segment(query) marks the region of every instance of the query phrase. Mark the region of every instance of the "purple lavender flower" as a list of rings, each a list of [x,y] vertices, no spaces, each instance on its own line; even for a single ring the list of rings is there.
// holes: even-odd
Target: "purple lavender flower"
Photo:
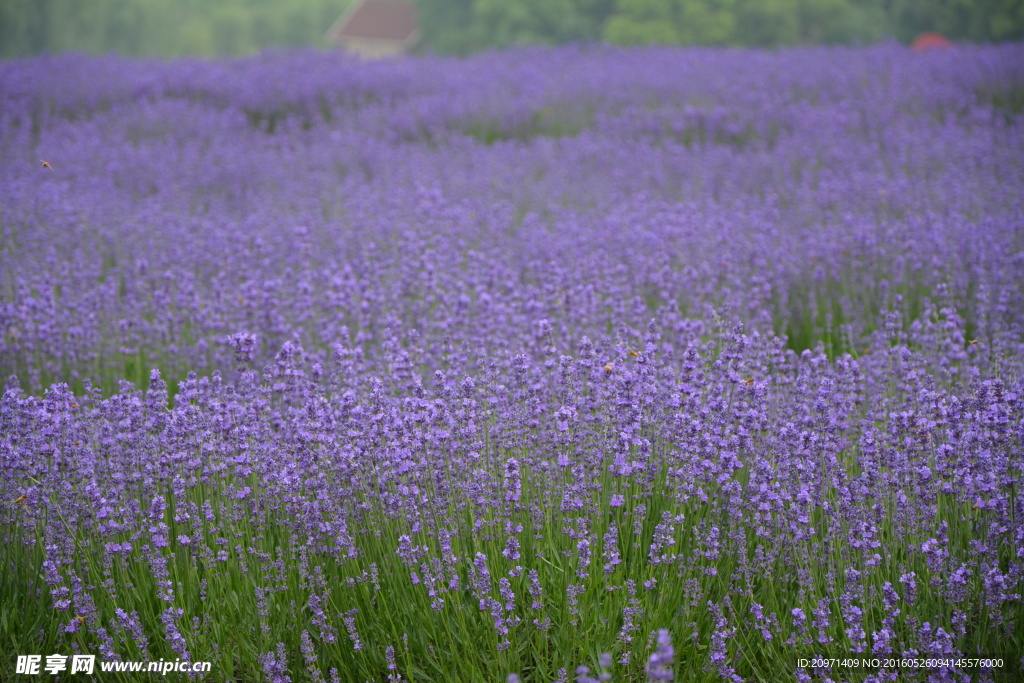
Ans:
[[[317,663],[318,658],[316,652],[316,650],[308,631],[303,630],[300,636],[300,647],[304,662],[312,680],[315,683],[326,683]]]
[[[570,623],[574,626],[578,625],[579,615],[579,605],[578,601],[580,596],[586,591],[586,586],[573,584],[566,589],[568,612],[570,619]]]
[[[578,555],[576,572],[577,578],[586,579],[589,575],[588,569],[590,564],[591,555],[590,544],[587,539],[580,539],[577,543],[577,551]]]
[[[189,652],[188,645],[181,633],[178,627],[178,621],[183,617],[184,613],[182,609],[168,608],[160,615],[160,620],[164,625],[167,642],[179,657],[181,660],[190,660],[191,656]]]
[[[355,621],[355,616],[359,610],[354,608],[343,614],[343,620],[346,630],[353,645],[353,650],[359,651],[363,648],[363,644],[358,633]]]
[[[515,458],[509,458],[506,463],[505,471],[504,475],[505,479],[505,501],[515,503],[519,502],[521,495],[521,478],[519,464]]]
[[[611,575],[622,561],[618,546],[618,530],[615,524],[611,524],[608,531],[603,538],[603,556],[605,561],[604,572],[607,575]]]
[[[655,652],[650,656],[647,666],[647,681],[671,681],[675,679],[672,670],[675,653],[668,630],[660,629],[657,634],[657,646]]]
[[[506,541],[505,549],[502,552],[502,556],[511,561],[515,561],[520,559],[519,542],[515,536],[510,536]]]
[[[276,652],[270,652],[260,656],[260,662],[268,683],[291,683],[291,678],[287,673],[287,660],[284,643],[278,643]]]
[[[386,663],[386,667],[388,671],[388,679],[389,683],[397,683],[403,680],[401,674],[396,673],[397,669],[394,647],[390,645],[386,649],[385,653]]]
[[[542,594],[542,589],[539,582],[539,574],[537,570],[530,570],[529,573],[530,584],[529,591],[533,601],[531,605],[531,609],[536,610],[543,610],[543,603],[540,599]]]
[[[491,577],[487,565],[487,559],[484,554],[478,552],[474,558],[471,570],[471,581],[474,596],[479,600],[483,600],[486,595],[491,592]]]

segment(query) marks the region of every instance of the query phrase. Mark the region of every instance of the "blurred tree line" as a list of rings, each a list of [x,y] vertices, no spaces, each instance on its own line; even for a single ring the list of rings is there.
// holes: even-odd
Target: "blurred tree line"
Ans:
[[[517,44],[555,44],[573,41],[605,41],[621,44],[676,44],[768,46],[816,43],[868,44],[891,36],[906,43],[923,31],[937,31],[956,41],[997,42],[1024,39],[1024,0],[417,0],[423,30],[422,51],[457,55]],[[0,0],[0,57],[76,50],[97,53],[116,52],[128,55],[241,55],[272,46],[327,46],[325,33],[351,0]]]
[[[0,57],[71,51],[102,53],[115,52],[130,56],[225,55],[243,55],[271,46],[327,46],[325,34],[349,2],[345,0],[0,0]]]
[[[891,37],[907,43],[923,31],[936,31],[954,40],[984,43],[1024,40],[1024,0],[419,0],[425,47],[438,52],[463,54],[483,49],[522,43],[555,43],[599,40],[621,44],[683,44],[745,46],[769,46],[824,43],[867,44]]]

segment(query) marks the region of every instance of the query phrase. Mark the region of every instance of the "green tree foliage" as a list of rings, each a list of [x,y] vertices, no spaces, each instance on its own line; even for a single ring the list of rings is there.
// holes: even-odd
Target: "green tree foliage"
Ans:
[[[909,40],[922,31],[937,31],[950,37],[979,42],[1013,41],[1024,39],[1024,0],[891,0],[889,10],[895,25],[897,38]]]
[[[736,33],[736,0],[620,0],[617,4],[615,13],[606,24],[604,37],[612,42],[627,44],[671,43],[692,44],[725,44],[731,42]]]
[[[709,45],[742,45],[765,46],[816,43],[849,43],[875,41],[887,34],[887,13],[883,3],[869,0],[620,0],[615,13],[604,27],[603,37],[612,42],[627,44],[672,43]]]
[[[598,40],[627,45],[659,44],[757,46],[765,47],[800,44],[867,44],[891,37],[907,42],[923,31],[938,31],[957,41],[993,42],[1024,39],[1024,0],[418,0],[424,28],[423,49],[443,53],[463,54],[477,50],[523,43],[555,44],[573,40],[594,41]]]
[[[422,44],[430,46],[431,50],[444,54],[466,54],[479,49],[484,44],[473,11],[474,0],[419,0],[418,7],[422,36]]]
[[[615,8],[616,0],[417,0],[422,28],[424,50],[445,54],[465,54],[483,49],[496,48],[525,44],[557,44],[575,41],[592,41],[600,38],[603,24]]]
[[[993,42],[1024,39],[1024,0],[414,0],[418,5],[423,37],[419,50],[444,54],[462,54],[520,44],[557,44],[575,41],[605,41],[627,45],[659,44],[753,46],[766,47],[797,44],[865,44],[892,36],[907,43],[923,31],[935,31],[960,41]],[[328,46],[324,33],[352,0],[0,0],[0,57],[77,50],[96,53],[117,52],[127,55],[241,55],[272,46]]]
[[[497,45],[528,43],[561,42],[583,38],[585,34],[583,18],[573,0],[520,0],[514,3],[503,0],[477,0],[474,4],[474,14],[484,27],[488,27],[490,42]]]
[[[115,52],[131,56],[171,56],[189,54],[204,56],[249,54],[271,46],[327,46],[326,31],[348,4],[349,0],[0,0],[0,57],[70,51],[97,53]]]

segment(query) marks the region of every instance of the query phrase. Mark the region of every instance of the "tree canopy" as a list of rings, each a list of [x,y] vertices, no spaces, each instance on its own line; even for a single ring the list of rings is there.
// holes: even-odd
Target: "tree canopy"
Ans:
[[[671,44],[773,47],[800,44],[867,44],[891,37],[907,43],[924,30],[942,33],[954,41],[989,42],[1024,40],[1024,0],[417,0],[423,33],[420,51],[444,54],[463,54],[515,45],[602,41],[625,45]],[[161,56],[192,54],[208,56],[248,54],[268,47],[308,45],[326,47],[325,32],[351,0],[90,0],[0,0],[0,57],[73,50]]]

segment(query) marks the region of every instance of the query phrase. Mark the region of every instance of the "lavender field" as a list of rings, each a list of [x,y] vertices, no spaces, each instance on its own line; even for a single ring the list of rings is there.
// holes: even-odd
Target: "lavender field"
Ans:
[[[103,660],[211,662],[210,673],[166,679],[287,683],[339,681],[1010,681],[1024,675],[1024,504],[1017,496],[1024,460],[1024,44],[916,53],[894,44],[862,49],[804,48],[772,52],[574,47],[360,64],[330,53],[280,52],[234,61],[149,62],[70,55],[0,62],[0,547],[0,680],[15,679],[15,655],[92,654]],[[156,680],[149,674],[63,674],[45,680]],[[813,657],[878,659],[874,666],[801,666]],[[900,659],[938,658],[918,669]]]

